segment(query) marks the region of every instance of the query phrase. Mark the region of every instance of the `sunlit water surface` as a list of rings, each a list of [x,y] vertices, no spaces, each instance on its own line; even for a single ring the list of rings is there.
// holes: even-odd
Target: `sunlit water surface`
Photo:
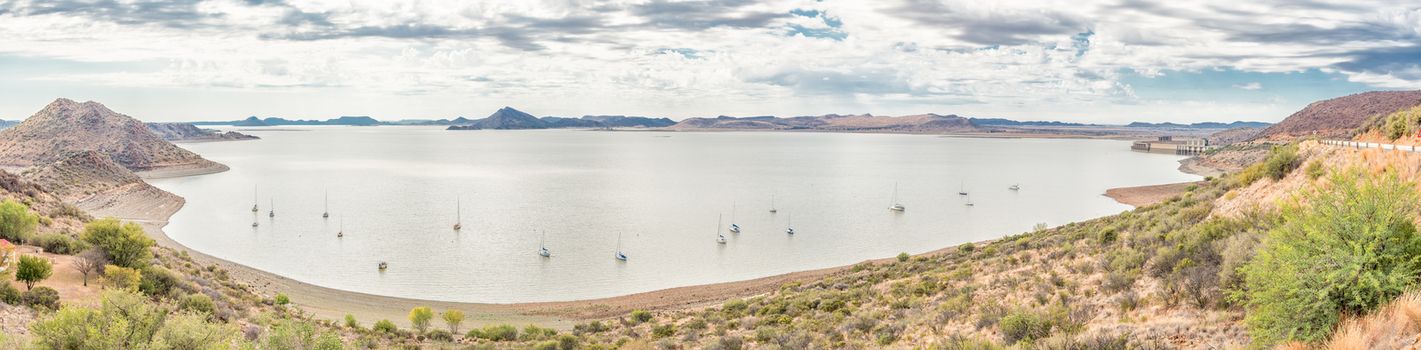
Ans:
[[[181,244],[214,256],[317,285],[381,295],[452,301],[504,303],[600,298],[688,285],[742,280],[934,249],[1023,232],[1040,223],[1055,225],[1118,213],[1129,208],[1101,195],[1107,188],[1198,180],[1176,170],[1178,156],[1131,152],[1127,142],[1102,140],[990,139],[911,135],[745,132],[689,133],[556,130],[524,131],[447,131],[430,127],[307,127],[242,131],[262,137],[257,141],[183,144],[209,159],[231,166],[231,171],[211,175],[157,180],[152,184],[186,198],[187,204],[164,230]],[[729,242],[716,244],[719,216],[744,228],[738,235],[720,229]],[[888,211],[895,183],[905,212]],[[454,231],[456,198],[462,198],[462,231]],[[552,258],[537,255],[542,231]],[[619,233],[628,262],[615,261]],[[328,190],[330,219],[322,219],[323,195]],[[261,213],[253,215],[254,186]],[[769,213],[772,194],[779,213]],[[797,235],[784,233],[791,220]],[[275,218],[266,217],[274,199]]]

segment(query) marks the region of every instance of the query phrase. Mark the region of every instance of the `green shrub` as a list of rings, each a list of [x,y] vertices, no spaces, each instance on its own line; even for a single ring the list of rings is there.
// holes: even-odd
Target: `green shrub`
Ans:
[[[974,251],[975,249],[975,245],[976,244],[968,242],[970,243],[965,243],[959,246],[958,250],[963,252],[966,253],[970,253]]]
[[[215,304],[211,297],[200,293],[194,293],[184,296],[179,302],[179,309],[189,311],[200,314],[204,314],[210,316],[215,314],[216,305]]]
[[[530,324],[525,326],[520,336],[520,340],[543,340],[556,336],[556,330],[549,328],[544,328]]]
[[[1018,310],[1009,313],[1000,320],[998,325],[1000,329],[1003,339],[1008,344],[1013,344],[1019,341],[1024,341],[1028,342],[1038,339],[1044,338],[1050,335],[1051,325],[1044,317],[1036,313],[1022,310]]]
[[[383,319],[378,321],[372,326],[372,330],[377,332],[388,333],[393,333],[397,332],[398,328],[393,322],[387,319]]]
[[[356,318],[351,314],[346,314],[344,317],[344,323],[347,328],[354,329],[359,329],[360,325]]]
[[[288,296],[283,293],[278,293],[274,298],[274,303],[277,305],[286,305],[290,303],[290,300]]]
[[[74,239],[64,234],[52,233],[46,233],[35,236],[34,244],[40,247],[46,252],[57,254],[71,255],[81,252],[86,248],[83,242]]]
[[[465,335],[470,338],[483,339],[493,341],[513,341],[518,340],[518,329],[513,325],[494,325],[486,326],[481,329],[472,329]]]
[[[578,349],[580,341],[576,336],[564,334],[558,338],[558,350],[571,350]]]
[[[29,212],[29,208],[25,205],[19,202],[10,199],[6,199],[0,202],[0,239],[6,239],[18,244],[18,243],[29,242],[33,237],[35,228],[39,225],[39,216]]]
[[[653,337],[658,339],[673,336],[676,332],[676,327],[672,324],[663,324],[652,327],[652,333]]]
[[[103,270],[104,278],[109,287],[116,289],[127,290],[137,290],[141,280],[141,273],[136,269],[129,268],[113,265],[106,265]]]
[[[1310,162],[1306,169],[1306,173],[1311,180],[1315,180],[1326,174],[1325,173],[1325,169],[1320,161],[1314,161]]]
[[[23,293],[21,299],[24,304],[32,307],[43,308],[50,310],[57,310],[61,307],[59,301],[60,297],[57,291],[51,288],[43,286],[39,286],[27,291]]]
[[[1421,240],[1412,221],[1417,215],[1417,196],[1414,184],[1403,181],[1393,172],[1369,174],[1358,168],[1332,175],[1330,187],[1315,189],[1281,208],[1281,225],[1269,231],[1256,256],[1243,268],[1247,314],[1245,321],[1254,341],[1267,346],[1288,340],[1315,341],[1325,339],[1343,314],[1353,315],[1368,312],[1414,285],[1421,268]]]
[[[423,333],[427,331],[434,316],[433,310],[430,307],[422,306],[412,308],[407,317],[413,326],[419,333]]]
[[[443,341],[447,342],[453,340],[453,334],[447,330],[441,329],[436,329],[426,333],[426,337],[433,340]]]
[[[645,310],[635,310],[630,313],[630,319],[635,323],[644,323],[652,320],[653,316],[651,313]]]
[[[1297,146],[1292,144],[1275,147],[1270,155],[1264,162],[1264,173],[1269,177],[1275,180],[1281,179],[1297,167],[1300,159],[1297,153]]]
[[[907,253],[903,252],[896,256],[898,262],[904,262],[908,261],[911,256]]]
[[[184,287],[184,283],[179,275],[161,266],[147,266],[142,270],[139,288],[143,293],[152,296],[167,296],[172,294],[176,288]]]
[[[0,281],[0,302],[12,305],[19,305],[21,302],[22,293],[8,282]]]

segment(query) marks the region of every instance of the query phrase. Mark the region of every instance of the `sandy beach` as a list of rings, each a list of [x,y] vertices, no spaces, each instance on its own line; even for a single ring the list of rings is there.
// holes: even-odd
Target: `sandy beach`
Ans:
[[[1104,195],[1113,199],[1118,202],[1136,207],[1146,206],[1161,202],[1184,192],[1191,186],[1199,184],[1199,182],[1182,182],[1182,183],[1116,188],[1108,189]]]

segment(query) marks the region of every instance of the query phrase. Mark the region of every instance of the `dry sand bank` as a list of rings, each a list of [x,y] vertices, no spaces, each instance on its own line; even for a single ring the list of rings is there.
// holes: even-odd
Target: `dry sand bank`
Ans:
[[[1158,203],[1185,192],[1189,187],[1197,184],[1200,182],[1183,182],[1170,184],[1131,187],[1113,188],[1106,191],[1105,196],[1109,197],[1123,204],[1140,207]]]

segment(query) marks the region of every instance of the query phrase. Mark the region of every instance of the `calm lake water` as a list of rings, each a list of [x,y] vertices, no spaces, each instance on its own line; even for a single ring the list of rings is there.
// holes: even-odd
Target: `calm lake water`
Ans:
[[[187,148],[232,168],[219,174],[151,181],[157,186],[188,199],[165,230],[176,241],[207,254],[321,286],[381,295],[453,301],[500,303],[589,299],[689,285],[742,280],[913,253],[1023,232],[1040,222],[1054,226],[1129,210],[1101,194],[1108,188],[1198,180],[1176,170],[1179,156],[1131,152],[1127,142],[1099,140],[990,139],[913,135],[748,132],[736,133],[603,132],[567,130],[453,132],[431,127],[307,127],[242,131],[262,137],[259,141],[183,144]],[[717,219],[743,227],[740,234],[725,232],[727,244],[716,244]],[[905,212],[888,211],[896,181]],[[462,198],[463,231],[454,231],[457,198]],[[539,257],[540,232],[544,232],[552,258]],[[619,233],[628,262],[614,260]],[[330,219],[322,219],[324,192],[329,191]],[[260,215],[251,213],[255,186]],[[957,192],[964,187],[970,194],[971,207]],[[784,233],[791,216],[796,236]],[[772,193],[779,213],[769,213]],[[266,217],[272,199],[277,216]],[[377,271],[381,260],[389,263],[387,271]]]

